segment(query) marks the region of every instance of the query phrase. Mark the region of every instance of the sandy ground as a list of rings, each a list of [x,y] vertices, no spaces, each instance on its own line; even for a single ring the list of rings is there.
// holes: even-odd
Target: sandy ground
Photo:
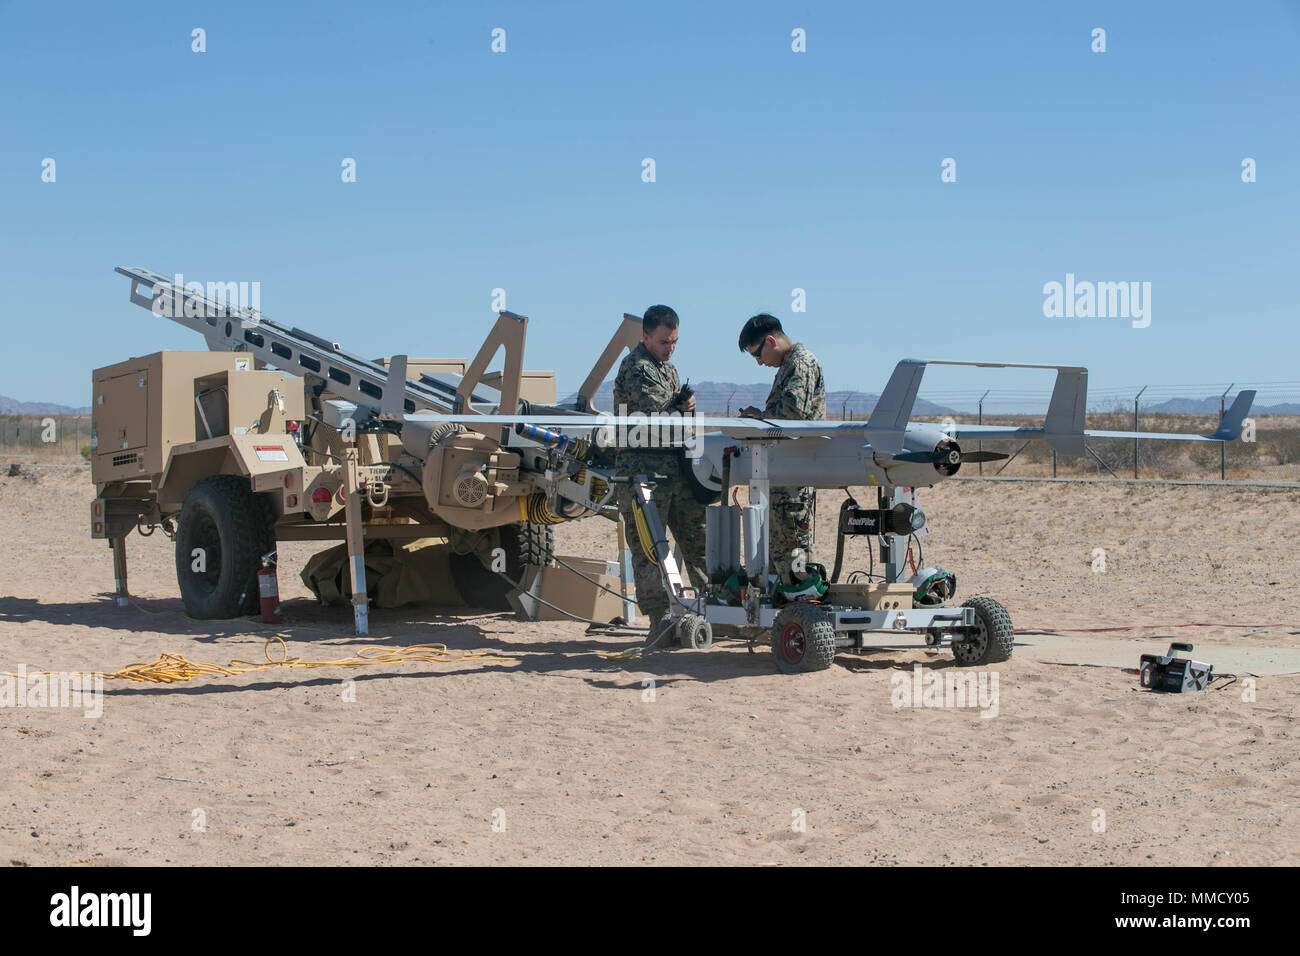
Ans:
[[[589,638],[580,624],[530,624],[470,611],[375,611],[369,641],[352,638],[347,609],[318,609],[295,576],[314,546],[284,546],[281,582],[291,653],[314,660],[347,657],[366,644],[397,646],[428,641],[511,656],[512,662],[412,663],[353,670],[274,671],[174,685],[109,684],[98,719],[68,709],[0,707],[7,770],[0,806],[0,858],[17,864],[558,863],[1273,865],[1300,863],[1300,764],[1295,725],[1300,677],[1260,677],[1251,697],[1242,681],[1201,694],[1155,696],[1117,669],[1058,666],[1018,657],[983,672],[999,679],[996,717],[971,707],[896,707],[891,678],[920,664],[943,676],[952,656],[915,646],[841,655],[829,671],[794,678],[777,674],[766,649],[751,655],[740,642],[613,663],[590,652],[634,646],[634,639]],[[957,572],[960,599],[984,593],[1005,603],[1019,629],[1150,625],[1151,646],[1295,645],[1300,491],[952,482],[921,493],[934,530],[925,540],[925,561]],[[89,474],[85,468],[48,468],[29,478],[0,478],[0,533],[11,554],[0,566],[0,670],[112,670],[168,652],[211,663],[260,659],[268,629],[252,619],[200,624],[182,614],[168,540],[129,538],[134,609],[111,606],[112,566],[106,545],[88,539]],[[597,519],[557,529],[560,552],[613,556],[611,525]],[[820,499],[819,539],[829,547],[839,492]],[[1094,572],[1094,548],[1106,549],[1106,572]]]

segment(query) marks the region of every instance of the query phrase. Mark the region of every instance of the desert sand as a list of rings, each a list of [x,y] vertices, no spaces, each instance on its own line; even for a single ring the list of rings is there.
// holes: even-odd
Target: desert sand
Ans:
[[[996,717],[970,707],[895,707],[892,678],[919,663],[941,675],[952,668],[951,654],[914,644],[840,655],[831,670],[797,677],[778,675],[766,649],[719,641],[708,653],[678,650],[627,661],[604,660],[592,652],[636,647],[636,637],[589,636],[581,623],[521,623],[508,615],[430,608],[372,611],[370,638],[354,638],[348,608],[318,608],[296,574],[317,545],[284,544],[280,577],[286,625],[188,620],[179,601],[169,540],[128,538],[133,608],[113,607],[109,548],[87,536],[90,479],[86,467],[41,466],[0,482],[0,535],[10,554],[0,566],[0,670],[113,670],[169,652],[197,661],[261,660],[267,635],[280,633],[300,658],[337,659],[365,647],[435,642],[512,659],[267,672],[169,685],[109,682],[98,719],[67,708],[0,707],[7,770],[0,807],[0,858],[16,865],[223,864],[1014,864],[1271,865],[1300,863],[1300,755],[1295,730],[1300,676],[1266,676],[1187,695],[1153,695],[1118,668],[1061,666],[1018,655],[995,667],[999,697]],[[998,598],[1021,630],[1149,626],[1095,637],[1148,638],[1152,651],[1186,639],[1210,662],[1216,648],[1296,645],[1300,490],[952,481],[920,493],[932,526],[923,557],[958,574],[958,601],[978,594]],[[598,518],[557,528],[560,553],[615,557],[611,524]],[[819,494],[819,556],[830,561],[839,491]],[[860,546],[851,546],[848,569],[864,565]],[[1095,547],[1106,550],[1106,571],[1095,571]]]

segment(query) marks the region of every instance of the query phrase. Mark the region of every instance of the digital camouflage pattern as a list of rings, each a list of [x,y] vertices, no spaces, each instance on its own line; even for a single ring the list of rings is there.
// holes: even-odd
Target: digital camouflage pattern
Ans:
[[[796,561],[796,552],[801,551],[807,561],[811,556],[815,489],[811,487],[779,487],[772,489],[769,542],[772,570],[783,582],[794,583],[802,574],[791,575],[791,567]],[[826,414],[824,379],[817,357],[801,343],[795,343],[777,371],[765,408],[765,417],[773,419],[806,420],[824,419]]]
[[[815,502],[815,489],[811,487],[778,487],[771,490],[771,510],[769,546],[773,573],[783,582],[792,584],[803,578],[802,563],[798,562],[797,555],[801,550],[805,561],[811,560],[813,514]],[[792,566],[796,571],[791,574]]]
[[[671,411],[680,388],[678,374],[671,362],[659,363],[646,349],[644,343],[640,343],[621,363],[614,383],[613,396],[616,414],[622,414],[625,408],[628,413],[649,413]]]
[[[670,479],[658,481],[652,492],[652,497],[660,516],[680,548],[686,567],[681,570],[684,583],[701,586],[708,581],[705,569],[704,540],[705,505],[697,500],[691,488],[683,481]],[[639,539],[634,518],[634,492],[629,485],[621,484],[616,487],[616,501],[627,525],[638,607],[653,621],[665,615],[669,607],[669,598],[657,563],[647,557]],[[632,475],[645,473],[644,469],[627,472]]]
[[[687,567],[682,569],[684,583],[706,583],[704,544],[705,506],[697,500],[691,487],[683,478],[684,458],[680,449],[642,449],[617,449],[615,456],[615,467],[618,475],[631,476],[642,474],[659,479],[651,495],[662,520],[678,544]],[[657,362],[641,343],[621,362],[615,381],[613,395],[616,414],[672,412],[680,389],[678,372],[670,362]],[[629,485],[617,485],[616,501],[627,525],[638,605],[651,620],[663,616],[669,608],[669,599],[657,564],[645,555],[636,532],[634,493]]]
[[[765,406],[765,417],[771,419],[806,420],[824,419],[826,414],[824,381],[822,371],[816,357],[801,342],[794,344],[778,369]]]

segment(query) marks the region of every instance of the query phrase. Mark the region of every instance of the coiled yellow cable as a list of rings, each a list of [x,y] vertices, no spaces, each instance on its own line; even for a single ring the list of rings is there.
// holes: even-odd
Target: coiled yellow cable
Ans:
[[[270,636],[264,646],[265,663],[234,660],[228,666],[193,662],[178,654],[162,654],[153,661],[136,663],[114,672],[71,672],[113,680],[152,683],[170,683],[187,681],[195,677],[221,677],[277,668],[308,669],[327,667],[355,667],[416,661],[443,663],[476,662],[513,662],[516,658],[480,652],[451,652],[445,644],[417,644],[395,649],[372,646],[364,648],[353,657],[331,660],[315,661],[289,656],[286,642],[278,636]],[[271,656],[273,642],[280,644],[281,655],[278,659]],[[16,678],[29,675],[6,674]]]
[[[654,547],[654,543],[643,514],[639,507],[633,507],[634,521],[637,534],[643,553],[647,559],[653,563],[657,563],[657,557]]]

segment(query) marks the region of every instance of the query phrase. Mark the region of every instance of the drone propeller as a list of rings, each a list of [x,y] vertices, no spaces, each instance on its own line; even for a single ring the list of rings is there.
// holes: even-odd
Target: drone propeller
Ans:
[[[915,452],[898,453],[891,456],[896,461],[942,464],[979,463],[990,462],[1009,458],[1009,454],[989,451],[980,451],[964,452],[953,450],[947,451]]]

